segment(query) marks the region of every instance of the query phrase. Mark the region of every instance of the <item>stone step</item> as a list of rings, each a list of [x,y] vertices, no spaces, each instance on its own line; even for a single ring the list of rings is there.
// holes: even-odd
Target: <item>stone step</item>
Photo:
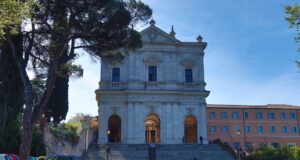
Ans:
[[[200,150],[213,151],[219,149],[219,146],[215,145],[202,145],[186,144],[178,145],[160,144],[155,145],[155,146],[157,150],[171,150],[175,151],[177,150],[179,151],[184,149],[187,150],[191,150],[189,149],[196,150]],[[111,144],[109,145],[112,151],[114,150],[125,151],[148,150],[149,146],[148,144],[129,144],[131,145],[125,144]],[[90,147],[90,150],[106,150],[107,146],[108,145],[100,145],[96,146]]]
[[[173,144],[156,144],[156,160],[193,160],[195,157],[198,160],[233,160],[229,153],[221,149],[218,145],[212,144],[207,145],[189,144],[181,144],[177,145]],[[148,154],[149,144],[110,144],[111,152],[109,160],[148,160]],[[97,160],[106,160],[106,151],[107,145],[95,145],[89,147],[89,154],[90,158]]]

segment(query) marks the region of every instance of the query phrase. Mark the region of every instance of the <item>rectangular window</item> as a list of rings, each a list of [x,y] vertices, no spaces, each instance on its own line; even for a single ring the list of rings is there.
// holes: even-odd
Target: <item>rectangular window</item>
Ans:
[[[275,127],[276,126],[270,126],[269,129],[270,134],[271,133],[275,133],[276,132]]]
[[[257,133],[264,133],[264,127],[262,126],[257,126]]]
[[[253,150],[254,146],[253,148],[253,143],[249,142],[246,142],[247,151],[248,150]]]
[[[228,131],[228,127],[229,126],[225,125],[223,126],[222,127],[222,133],[226,134]]]
[[[298,130],[296,126],[292,126],[291,131],[293,134],[299,133],[298,132]]]
[[[256,112],[256,119],[263,119],[263,114],[260,112]]]
[[[227,119],[227,112],[222,112],[221,115],[222,120],[223,119]]]
[[[249,118],[249,116],[248,112],[244,112],[244,118],[247,119]]]
[[[272,144],[270,145],[276,149],[280,148],[280,144],[276,142],[272,142],[274,143],[270,143]]]
[[[235,133],[240,130],[239,125],[233,125],[233,130]]]
[[[112,82],[120,82],[120,68],[112,68]]]
[[[232,112],[232,119],[238,119],[239,117],[238,112]]]
[[[280,118],[281,120],[285,120],[286,118],[286,114],[284,113],[280,113]]]
[[[156,82],[157,80],[157,66],[149,66],[148,71],[148,78],[150,82]]]
[[[240,142],[234,142],[234,147],[233,145],[234,149],[238,150],[236,149],[240,149]]]
[[[287,134],[288,132],[288,127],[286,126],[282,126],[281,129],[281,133],[283,134]]]
[[[192,83],[193,82],[193,78],[192,69],[185,69],[185,79],[186,83]]]
[[[296,113],[292,112],[291,114],[290,112],[290,119],[292,120],[296,120]]]
[[[216,126],[215,125],[211,125],[210,128],[210,132],[212,133],[216,133]]]
[[[245,126],[245,133],[251,133],[251,126]]]
[[[210,116],[211,119],[215,119],[216,117],[216,116],[215,112],[210,112],[209,116]]]
[[[270,120],[274,120],[275,118],[275,117],[274,113],[268,113],[268,119]]]

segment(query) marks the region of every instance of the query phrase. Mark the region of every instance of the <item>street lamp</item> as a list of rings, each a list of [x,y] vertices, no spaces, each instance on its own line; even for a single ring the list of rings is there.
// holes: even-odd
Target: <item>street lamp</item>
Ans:
[[[110,141],[110,136],[111,132],[108,128],[106,131],[106,132],[108,140],[108,144]]]
[[[239,136],[241,135],[241,130],[240,129],[235,133]]]
[[[240,160],[241,159],[240,154],[240,146],[237,146],[237,148],[238,160]],[[237,130],[236,134],[239,136],[241,135],[241,130],[239,130],[241,129]]]

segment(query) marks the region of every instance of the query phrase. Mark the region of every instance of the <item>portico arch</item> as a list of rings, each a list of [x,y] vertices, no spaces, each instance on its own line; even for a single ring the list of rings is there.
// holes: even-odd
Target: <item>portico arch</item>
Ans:
[[[159,116],[153,113],[151,113],[146,117],[145,124],[145,139],[146,143],[159,143],[160,141],[160,121]]]
[[[120,143],[121,141],[121,119],[118,115],[114,114],[115,115],[111,115],[108,120],[108,132],[107,130],[108,142],[111,143]]]
[[[184,121],[184,142],[187,143],[197,143],[197,119],[192,115],[190,115],[186,117]]]

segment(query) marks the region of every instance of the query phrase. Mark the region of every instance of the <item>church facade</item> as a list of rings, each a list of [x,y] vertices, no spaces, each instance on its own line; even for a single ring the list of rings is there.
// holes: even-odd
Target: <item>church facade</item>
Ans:
[[[207,144],[206,109],[206,97],[210,94],[205,88],[203,58],[204,60],[204,50],[207,45],[199,35],[196,42],[182,42],[176,38],[173,28],[171,32],[167,33],[156,26],[152,19],[149,26],[141,32],[143,43],[143,47],[127,55],[121,62],[113,63],[103,60],[101,62],[101,79],[99,85],[99,89],[96,90],[98,105],[99,119],[98,142],[100,144],[112,143],[133,144],[157,143],[164,144],[201,143]]]

